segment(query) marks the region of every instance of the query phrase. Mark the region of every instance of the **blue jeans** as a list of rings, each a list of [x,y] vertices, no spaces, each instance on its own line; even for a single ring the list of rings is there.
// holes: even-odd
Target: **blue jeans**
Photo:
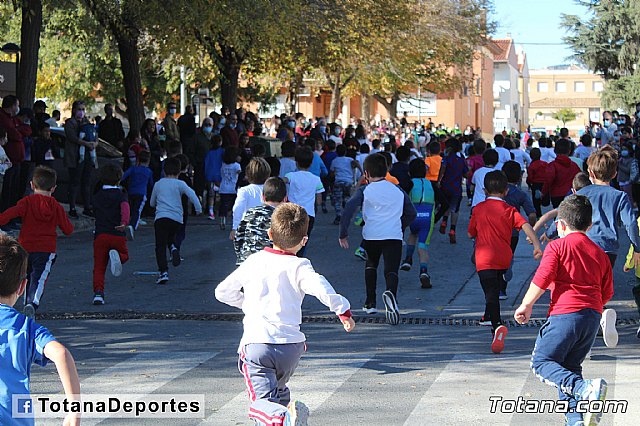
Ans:
[[[592,309],[585,309],[573,313],[550,316],[540,330],[536,341],[531,360],[531,367],[534,373],[542,382],[557,387],[560,400],[568,401],[569,407],[567,418],[575,421],[583,419],[581,414],[575,412],[577,402],[574,396],[575,390],[579,388],[584,382],[582,375],[582,364],[591,348],[600,325],[601,314]]]

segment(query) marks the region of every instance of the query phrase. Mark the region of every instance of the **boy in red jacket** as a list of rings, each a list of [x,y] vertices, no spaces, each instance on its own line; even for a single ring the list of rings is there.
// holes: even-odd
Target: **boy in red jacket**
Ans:
[[[557,156],[555,160],[549,163],[546,169],[546,179],[542,191],[542,195],[549,195],[553,208],[557,208],[564,198],[571,193],[573,179],[577,173],[581,172],[580,168],[569,157],[571,150],[571,142],[566,139],[560,139],[556,142],[555,151]]]
[[[513,255],[511,248],[512,229],[523,230],[534,246],[533,254],[535,259],[542,257],[542,253],[539,242],[533,229],[516,209],[506,203],[504,199],[508,191],[508,183],[506,175],[500,169],[487,173],[484,179],[484,190],[488,198],[474,207],[468,229],[469,238],[476,238],[475,259],[476,268],[486,300],[484,320],[491,320],[493,336],[491,348],[494,353],[500,353],[504,348],[504,340],[508,332],[507,327],[503,324],[500,313],[499,292],[507,286],[504,280],[504,275],[510,266]]]
[[[24,314],[32,319],[38,307],[48,278],[56,258],[56,228],[59,227],[65,235],[70,235],[74,229],[63,208],[51,195],[55,191],[57,176],[55,170],[44,166],[40,166],[35,169],[31,184],[34,194],[24,197],[14,206],[0,214],[0,226],[18,217],[22,218],[22,226],[18,240],[29,254],[27,275],[29,279],[25,293],[25,301]]]

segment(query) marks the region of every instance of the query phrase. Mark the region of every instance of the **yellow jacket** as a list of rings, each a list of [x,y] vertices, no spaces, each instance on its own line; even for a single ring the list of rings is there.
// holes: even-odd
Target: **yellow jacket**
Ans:
[[[625,264],[625,268],[632,269],[633,269],[632,260],[633,254],[634,252],[632,244],[627,255]],[[636,267],[635,270],[635,274],[637,278],[640,278],[640,267]],[[640,216],[638,219],[638,225],[640,228]]]

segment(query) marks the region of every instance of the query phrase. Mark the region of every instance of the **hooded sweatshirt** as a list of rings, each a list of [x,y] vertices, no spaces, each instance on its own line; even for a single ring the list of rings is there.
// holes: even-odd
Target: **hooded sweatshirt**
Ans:
[[[573,179],[577,173],[581,172],[580,168],[567,156],[561,154],[553,161],[549,163],[546,169],[546,179],[542,191],[543,194],[548,194],[552,197],[564,197],[570,193],[572,186]]]
[[[33,194],[19,200],[17,205],[8,209],[0,215],[0,224],[4,225],[14,218],[22,217],[22,226],[18,240],[27,252],[32,253],[37,252],[56,253],[56,228],[59,227],[65,235],[70,235],[73,231],[74,227],[69,220],[62,206],[51,196],[37,194]]]

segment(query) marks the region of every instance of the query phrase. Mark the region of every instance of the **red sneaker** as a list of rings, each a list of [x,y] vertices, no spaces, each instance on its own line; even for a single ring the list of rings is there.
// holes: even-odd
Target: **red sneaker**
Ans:
[[[444,234],[446,233],[447,223],[446,221],[442,221],[439,228],[439,233]]]
[[[456,232],[454,230],[450,230],[449,235],[450,244],[456,244]]]
[[[491,346],[492,352],[497,354],[501,353],[504,349],[504,341],[508,333],[507,327],[503,325],[499,325],[494,332],[493,342]]]

